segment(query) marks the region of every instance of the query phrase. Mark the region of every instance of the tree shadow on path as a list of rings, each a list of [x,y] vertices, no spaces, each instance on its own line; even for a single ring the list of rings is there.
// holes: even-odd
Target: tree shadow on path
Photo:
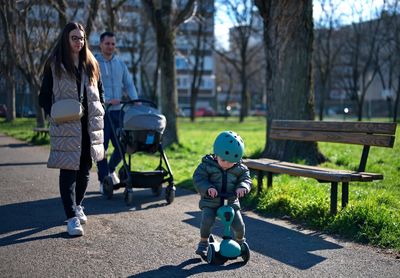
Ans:
[[[160,268],[134,275],[128,277],[133,278],[142,278],[165,277],[178,277],[176,278],[187,277],[200,273],[214,273],[218,271],[226,271],[236,269],[242,266],[243,264],[239,262],[230,263],[223,265],[210,265],[206,263],[200,258],[193,258],[185,261],[177,265],[171,265],[161,266]],[[195,265],[193,267],[189,268],[191,265]]]
[[[58,196],[57,198],[53,198],[33,201],[9,204],[0,206],[0,247],[37,240],[41,240],[51,238],[70,238],[66,232],[56,233],[58,234],[36,235],[39,233],[55,227],[65,225],[63,217],[65,218],[61,200]],[[132,206],[126,206],[123,197],[122,190],[115,192],[113,198],[108,200],[96,192],[91,191],[87,192],[84,202],[86,215],[102,215],[113,214],[130,211],[149,209],[167,205],[164,195],[155,196],[151,193],[151,189],[134,190],[135,197]],[[189,194],[186,192],[180,192],[177,197]]]

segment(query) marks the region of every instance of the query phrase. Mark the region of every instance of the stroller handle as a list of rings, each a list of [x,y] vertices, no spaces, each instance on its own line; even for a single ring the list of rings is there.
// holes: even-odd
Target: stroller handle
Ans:
[[[138,99],[123,101],[119,102],[123,105],[123,107],[126,105],[134,104],[138,103],[143,104],[149,104],[147,105],[157,109],[157,105],[152,101],[151,100],[138,98]]]

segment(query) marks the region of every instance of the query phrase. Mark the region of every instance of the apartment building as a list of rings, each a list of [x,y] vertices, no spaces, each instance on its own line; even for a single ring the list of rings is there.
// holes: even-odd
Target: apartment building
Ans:
[[[154,75],[157,63],[156,58],[156,42],[153,28],[148,20],[140,0],[127,0],[122,5],[115,8],[113,13],[108,12],[105,2],[101,1],[98,12],[88,40],[93,53],[99,53],[99,37],[102,32],[113,30],[117,36],[117,53],[127,65],[131,72],[140,95],[144,97],[150,97],[150,92],[154,83]],[[191,91],[190,91],[193,75],[193,68],[196,54],[200,51],[203,59],[201,73],[201,77],[198,106],[211,107],[215,97],[214,72],[214,61],[212,53],[212,46],[214,38],[214,0],[207,0],[200,2],[207,8],[202,10],[202,14],[198,17],[193,17],[178,28],[176,36],[176,59],[178,102],[180,107],[189,105]],[[33,5],[28,17],[33,27],[51,23],[47,32],[47,36],[51,41],[59,33],[58,20],[58,12],[46,2]],[[18,74],[17,95],[17,113],[22,115],[22,110],[28,111],[30,116],[35,114],[34,99],[23,77]],[[67,20],[81,22],[84,26],[89,14],[90,0],[73,0],[67,2],[66,12]],[[203,34],[203,45],[200,50],[196,49],[196,41],[199,18],[204,25]],[[0,92],[0,104],[5,102],[5,94]],[[0,75],[0,87],[4,88],[4,81]],[[47,17],[43,18],[43,11],[47,10]]]

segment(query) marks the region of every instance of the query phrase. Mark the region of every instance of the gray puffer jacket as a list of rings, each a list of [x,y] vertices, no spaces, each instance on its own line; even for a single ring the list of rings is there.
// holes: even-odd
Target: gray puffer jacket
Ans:
[[[221,197],[212,198],[206,193],[210,187],[214,187],[221,194],[223,187],[223,182],[226,181],[226,193],[235,193],[236,189],[239,188],[245,188],[249,192],[251,189],[252,182],[250,176],[248,168],[241,162],[237,163],[232,167],[226,170],[224,170],[219,166],[216,158],[212,155],[207,155],[202,158],[202,161],[196,169],[193,175],[193,182],[196,189],[201,196],[199,204],[200,210],[204,207],[217,208],[221,205]],[[240,203],[236,195],[228,199],[228,204],[232,205],[235,209],[240,209]]]

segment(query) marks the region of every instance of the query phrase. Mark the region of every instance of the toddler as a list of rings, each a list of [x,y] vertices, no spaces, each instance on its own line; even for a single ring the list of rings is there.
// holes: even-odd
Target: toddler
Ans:
[[[201,196],[199,206],[202,211],[202,215],[200,231],[200,241],[196,253],[201,256],[206,256],[208,245],[208,239],[215,221],[217,209],[224,204],[219,195],[221,193],[232,193],[233,197],[228,198],[228,204],[234,208],[235,212],[235,216],[231,226],[234,234],[234,239],[241,245],[245,240],[245,226],[240,211],[240,203],[238,198],[242,197],[250,191],[251,187],[251,180],[248,168],[242,163],[242,159],[244,152],[244,143],[241,137],[233,131],[225,131],[220,133],[214,141],[213,150],[213,154],[207,155],[203,157],[201,162],[196,169],[193,175],[193,180],[195,188]]]

